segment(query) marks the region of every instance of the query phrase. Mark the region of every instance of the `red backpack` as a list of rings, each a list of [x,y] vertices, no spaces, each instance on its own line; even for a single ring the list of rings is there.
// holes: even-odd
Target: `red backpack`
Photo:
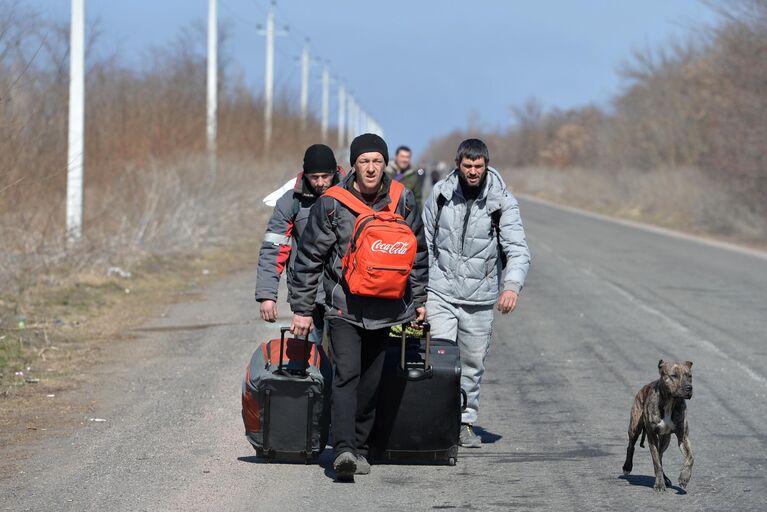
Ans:
[[[389,192],[391,201],[385,210],[376,212],[347,190],[340,186],[331,187],[325,194],[337,200],[355,212],[357,216],[350,241],[342,261],[344,276],[351,293],[362,296],[392,299],[400,299],[404,296],[417,251],[417,239],[403,217],[395,212],[404,189],[404,185],[392,180]]]

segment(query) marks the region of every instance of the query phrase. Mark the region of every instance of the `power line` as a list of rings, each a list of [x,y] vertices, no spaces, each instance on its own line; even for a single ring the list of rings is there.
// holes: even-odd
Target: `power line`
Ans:
[[[259,24],[246,17],[243,17],[239,12],[226,2],[223,0],[218,0],[233,17],[235,22],[254,29],[258,30],[261,26]]]

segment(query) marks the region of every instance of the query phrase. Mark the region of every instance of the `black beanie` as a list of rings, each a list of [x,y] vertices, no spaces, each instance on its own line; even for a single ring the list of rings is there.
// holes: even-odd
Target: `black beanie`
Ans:
[[[352,142],[350,148],[350,163],[353,166],[359,156],[364,153],[369,152],[377,152],[383,155],[385,165],[388,165],[389,158],[387,145],[381,137],[372,133],[366,133],[356,137]]]
[[[314,144],[305,151],[303,163],[303,170],[304,174],[331,172],[336,172],[337,168],[337,164],[332,149],[326,145],[322,144]]]

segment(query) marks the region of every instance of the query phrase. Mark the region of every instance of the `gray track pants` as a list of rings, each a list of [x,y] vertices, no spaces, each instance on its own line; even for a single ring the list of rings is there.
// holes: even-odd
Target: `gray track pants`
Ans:
[[[456,340],[460,351],[462,375],[461,380],[461,386],[467,395],[467,409],[462,415],[462,423],[473,423],[477,421],[479,407],[481,378],[484,372],[484,364],[491,340],[494,305],[479,306],[459,305],[450,304],[440,297],[429,292],[426,306],[427,312],[427,319],[431,325],[432,337]]]

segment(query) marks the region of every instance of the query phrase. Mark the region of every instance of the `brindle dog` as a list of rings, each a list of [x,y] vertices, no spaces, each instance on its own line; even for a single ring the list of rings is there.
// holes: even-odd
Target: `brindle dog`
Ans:
[[[689,481],[694,460],[691,446],[688,436],[688,426],[685,400],[692,398],[692,361],[678,362],[666,362],[660,360],[658,366],[660,375],[659,379],[644,386],[635,397],[632,407],[628,432],[629,440],[626,459],[623,468],[624,474],[629,474],[633,467],[634,445],[641,434],[640,446],[644,447],[645,435],[648,440],[656,478],[654,489],[658,491],[665,491],[673,482],[664,474],[662,466],[662,457],[670,442],[671,434],[675,434],[684,460],[678,483],[684,489]]]

